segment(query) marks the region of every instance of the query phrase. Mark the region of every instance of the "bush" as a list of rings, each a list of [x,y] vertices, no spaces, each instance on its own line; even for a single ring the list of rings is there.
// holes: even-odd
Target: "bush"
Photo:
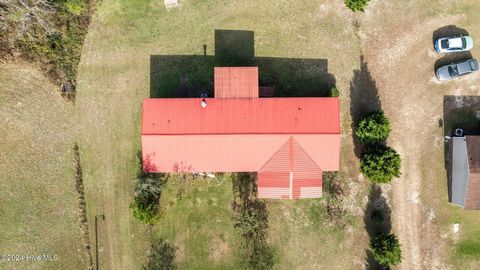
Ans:
[[[371,0],[344,0],[346,6],[352,10],[353,11],[364,11],[364,10],[368,4],[368,2]]]
[[[149,175],[146,175],[139,179],[138,180],[135,189],[134,201],[131,203],[130,207],[132,211],[135,218],[143,223],[150,224],[154,223],[159,213],[159,202],[163,181],[157,177]]]
[[[269,247],[267,242],[268,224],[268,213],[264,202],[256,198],[257,193],[256,184],[256,178],[255,174],[249,173],[236,173],[232,175],[232,184],[234,196],[234,200],[232,203],[234,228],[243,237],[241,248],[239,255],[240,262],[247,269],[269,269],[273,268],[274,262],[273,250]]]
[[[330,91],[330,96],[333,97],[338,97],[340,93],[339,92],[338,88],[335,86],[331,88]]]
[[[359,123],[356,129],[355,134],[359,139],[363,143],[375,143],[385,141],[388,137],[391,130],[390,126],[390,122],[382,110],[378,110],[368,115],[363,119]]]
[[[157,238],[152,240],[151,245],[151,249],[150,253],[148,257],[148,261],[147,265],[142,268],[145,270],[173,270],[177,268],[174,259],[175,259],[176,247],[175,247],[165,240],[161,238]]]
[[[372,182],[377,183],[387,183],[391,181],[394,177],[400,177],[401,160],[399,155],[391,148],[381,145],[375,145],[369,147],[366,152],[361,155],[360,168],[361,172],[369,178]]]
[[[143,223],[147,224],[151,224],[155,223],[156,220],[158,215],[158,206],[156,205],[144,205],[137,199],[139,198],[134,198],[134,200],[131,204],[130,207],[132,210],[133,215],[135,218]]]
[[[240,234],[244,237],[248,239],[255,239],[264,238],[266,234],[268,227],[268,219],[266,211],[265,205],[261,203],[251,203],[257,205],[244,209],[237,214],[237,217],[235,217],[234,226]]]
[[[19,52],[22,57],[38,63],[49,77],[56,83],[68,83],[75,85],[77,71],[84,39],[86,35],[95,1],[79,0],[51,0],[47,1],[3,1],[0,5],[0,38],[0,56],[14,55]]]
[[[243,254],[242,255],[241,262],[245,267],[247,269],[259,270],[263,270],[272,269],[275,263],[275,259],[274,254],[272,248],[267,245],[264,241],[254,241],[252,242],[248,242],[242,246],[242,250]]]
[[[401,248],[400,244],[398,240],[394,234],[389,234],[381,233],[371,240],[371,249],[373,257],[380,265],[384,266],[397,265],[402,261]]]

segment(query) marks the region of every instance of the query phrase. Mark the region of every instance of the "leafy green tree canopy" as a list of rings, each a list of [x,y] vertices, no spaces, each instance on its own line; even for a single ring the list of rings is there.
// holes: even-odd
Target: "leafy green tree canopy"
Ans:
[[[359,139],[363,143],[374,143],[384,141],[387,139],[391,130],[390,126],[390,122],[388,118],[384,114],[383,110],[379,110],[369,114],[364,118],[360,121],[356,129],[355,134]]]
[[[344,0],[346,6],[352,10],[353,11],[364,11],[364,10],[368,4],[368,2],[371,0]]]
[[[399,177],[401,173],[400,174],[401,164],[401,160],[400,156],[396,151],[389,147],[382,145],[371,145],[361,156],[360,165],[360,169],[362,173],[368,177],[372,182],[377,183],[388,183],[395,177]]]
[[[373,257],[379,264],[384,266],[397,265],[402,261],[401,248],[400,244],[397,238],[394,234],[388,234],[382,233],[374,237],[371,241],[371,249]]]

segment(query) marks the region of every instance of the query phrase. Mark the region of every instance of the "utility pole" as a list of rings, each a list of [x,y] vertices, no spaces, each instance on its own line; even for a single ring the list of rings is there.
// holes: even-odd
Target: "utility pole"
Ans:
[[[98,245],[98,233],[97,218],[100,217],[101,217],[103,221],[105,219],[105,215],[101,214],[103,215],[96,215],[95,218],[95,247],[96,265],[96,270],[99,270],[99,266]]]

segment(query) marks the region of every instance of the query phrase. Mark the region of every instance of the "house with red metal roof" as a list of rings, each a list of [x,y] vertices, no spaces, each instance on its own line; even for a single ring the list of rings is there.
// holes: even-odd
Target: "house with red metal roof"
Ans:
[[[143,100],[142,115],[142,148],[143,168],[144,172],[185,172],[189,173],[202,172],[256,172],[258,176],[258,197],[263,198],[293,199],[322,197],[322,172],[339,171],[340,145],[340,122],[338,98],[265,98],[259,97],[258,67],[214,67],[214,98],[148,98]]]

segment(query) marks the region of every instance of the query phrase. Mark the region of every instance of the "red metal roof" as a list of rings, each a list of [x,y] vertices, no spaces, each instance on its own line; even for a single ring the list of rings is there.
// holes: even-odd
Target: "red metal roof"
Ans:
[[[318,165],[308,154],[292,136],[287,141],[258,172],[258,196],[262,198],[288,198],[293,199],[317,197],[321,197],[322,191],[322,171]]]
[[[340,134],[299,134],[295,135],[287,134],[232,134],[230,135],[142,135],[142,149],[144,170],[154,172],[257,172],[284,144],[292,136],[318,166],[322,171],[335,171],[339,170]]]
[[[215,99],[205,99],[207,106],[202,108],[200,98],[177,99],[144,99],[142,111],[142,142],[143,170],[147,172],[258,172],[258,197],[273,198],[307,198],[320,197],[322,192],[322,171],[338,171],[340,150],[340,122],[338,98],[258,98],[258,68],[242,67],[240,68],[215,68]]]
[[[185,99],[173,98],[160,99],[144,99],[143,106],[143,113],[142,134],[173,135],[200,134],[336,134],[340,133],[339,108],[338,98],[263,98],[241,99],[206,99],[207,104],[206,108],[201,107],[201,98],[189,98]]]
[[[258,98],[259,94],[258,67],[214,67],[214,84],[215,98]]]

